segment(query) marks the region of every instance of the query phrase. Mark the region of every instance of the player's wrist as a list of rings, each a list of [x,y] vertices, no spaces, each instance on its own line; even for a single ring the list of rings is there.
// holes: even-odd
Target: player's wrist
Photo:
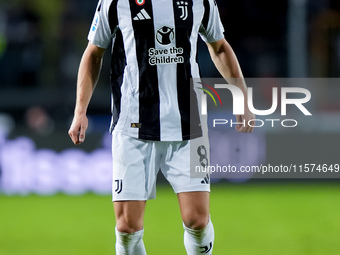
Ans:
[[[74,112],[74,116],[80,118],[86,117],[86,110],[77,110],[77,108]]]

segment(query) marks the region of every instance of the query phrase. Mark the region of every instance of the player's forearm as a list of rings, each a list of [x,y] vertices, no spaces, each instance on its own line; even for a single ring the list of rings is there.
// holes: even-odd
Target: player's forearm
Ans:
[[[208,44],[208,48],[212,59],[216,67],[224,79],[227,79],[228,83],[234,85],[238,87],[245,93],[247,89],[239,63],[235,54],[233,50],[227,41],[223,39],[215,43]]]
[[[76,103],[75,114],[79,115],[86,114],[87,109],[91,98],[99,77],[102,63],[102,58],[95,55],[90,50],[86,50],[82,58],[79,69],[78,73],[77,88],[77,99]]]

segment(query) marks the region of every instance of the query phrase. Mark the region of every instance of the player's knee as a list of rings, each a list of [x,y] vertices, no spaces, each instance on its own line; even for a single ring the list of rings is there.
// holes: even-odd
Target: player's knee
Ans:
[[[143,229],[143,222],[135,219],[128,219],[121,217],[123,218],[118,218],[117,221],[116,227],[119,232],[126,233],[134,233]]]
[[[142,227],[138,227],[134,225],[124,224],[125,223],[121,224],[117,224],[117,230],[122,233],[130,233],[128,234],[134,233],[139,231],[144,228]]]
[[[191,229],[197,230],[201,230],[205,228],[207,225],[209,221],[209,214],[201,214],[197,213],[195,214],[189,214],[184,217],[183,218],[183,222],[185,225],[187,227]]]

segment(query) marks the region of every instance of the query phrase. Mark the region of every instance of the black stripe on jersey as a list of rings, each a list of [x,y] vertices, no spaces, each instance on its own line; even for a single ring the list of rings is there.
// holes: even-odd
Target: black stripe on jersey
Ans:
[[[174,14],[175,20],[175,27],[176,47],[184,49],[183,50],[184,63],[177,63],[177,81],[178,101],[181,118],[182,132],[182,139],[185,140],[192,138],[201,136],[201,129],[199,125],[199,116],[197,104],[197,100],[193,85],[189,80],[192,78],[191,71],[190,57],[191,53],[191,45],[190,40],[193,24],[193,0],[187,0],[188,5],[178,5],[181,2],[173,1]]]
[[[110,72],[112,103],[112,118],[110,130],[111,134],[116,124],[117,124],[121,109],[121,88],[123,81],[123,77],[124,69],[126,65],[126,59],[124,47],[123,37],[121,31],[117,30],[115,37],[115,42],[112,49],[111,64],[111,74]]]
[[[130,4],[131,17],[136,44],[136,53],[139,70],[139,122],[141,125],[139,129],[139,138],[143,139],[160,140],[160,103],[158,83],[157,66],[153,66],[149,64],[148,55],[148,49],[155,48],[155,32],[152,5],[151,0],[145,0],[145,4],[141,6],[137,5],[135,0],[129,0]],[[150,17],[150,19],[138,20],[133,20],[142,9],[146,11]]]
[[[202,22],[202,24],[205,30],[206,29],[207,29],[208,24],[210,15],[210,7],[209,0],[204,0],[204,14]]]
[[[117,1],[119,0],[113,0],[110,5],[109,10],[108,16],[110,28],[112,35],[115,31],[117,26],[118,26],[118,22],[117,5]]]
[[[101,1],[97,9],[97,12],[100,12],[102,4],[102,1]]]

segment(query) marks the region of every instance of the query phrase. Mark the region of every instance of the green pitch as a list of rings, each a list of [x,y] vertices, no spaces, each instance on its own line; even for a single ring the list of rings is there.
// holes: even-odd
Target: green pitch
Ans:
[[[335,184],[316,184],[310,185],[298,184],[272,185],[213,185],[211,199],[212,218],[216,234],[214,254],[219,255],[229,254],[236,255],[319,255],[324,254],[333,255],[339,254],[340,218],[340,186]],[[105,255],[114,254],[114,215],[109,196],[98,196],[91,194],[73,197],[62,195],[47,197],[30,196],[24,197],[10,197],[0,196],[0,255]],[[169,187],[158,187],[157,200],[149,201],[146,208],[145,227],[145,243],[149,255],[185,254],[182,240],[183,230],[176,198]]]

